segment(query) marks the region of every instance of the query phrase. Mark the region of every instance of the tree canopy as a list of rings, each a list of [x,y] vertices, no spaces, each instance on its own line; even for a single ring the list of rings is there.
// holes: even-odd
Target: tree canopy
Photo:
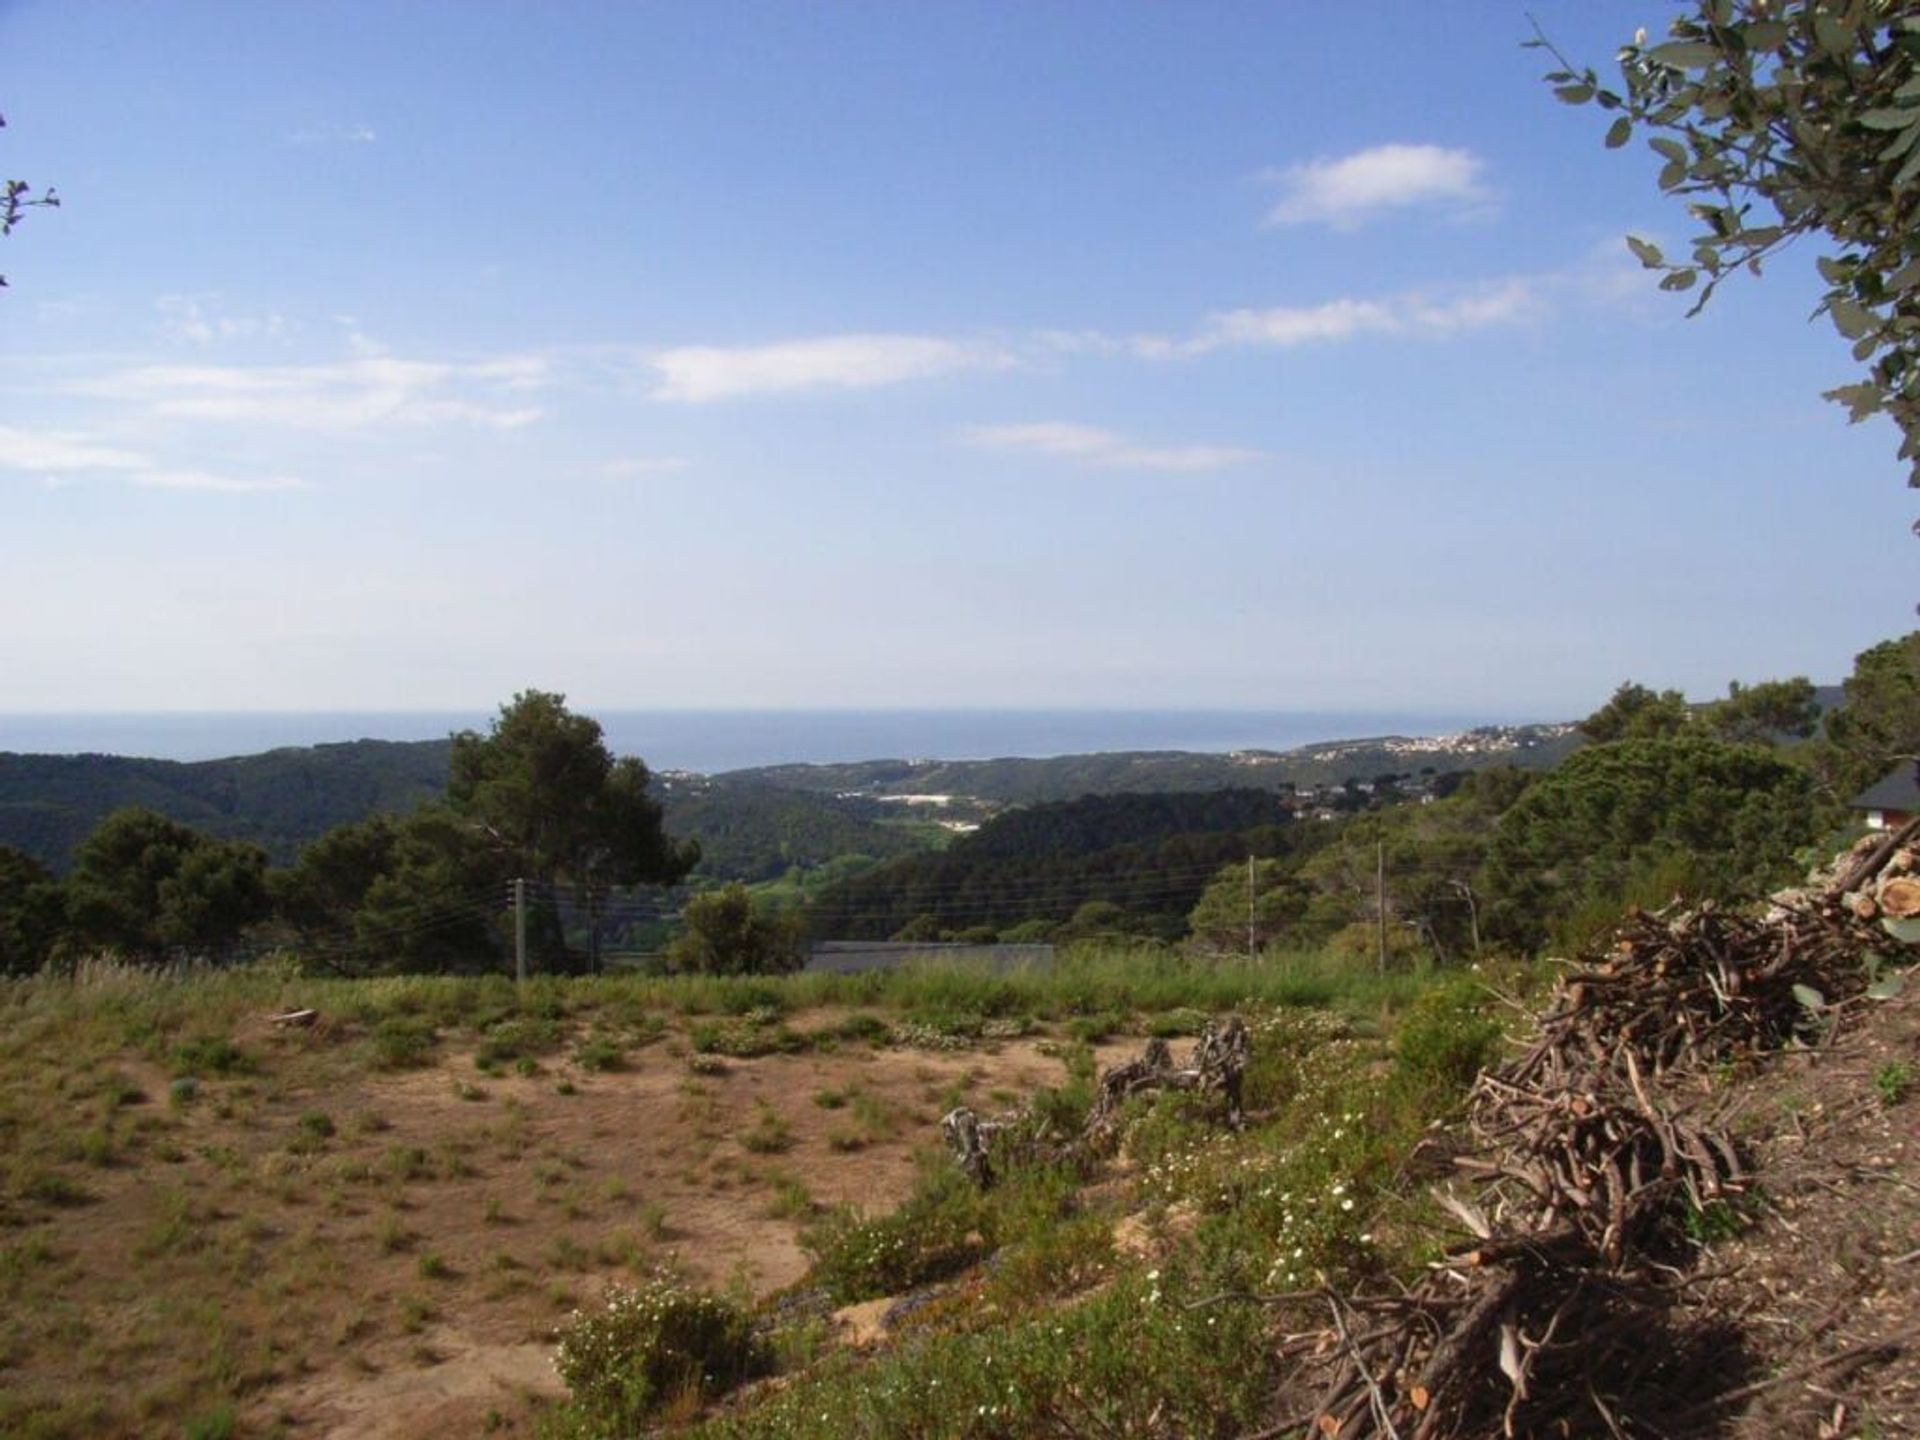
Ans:
[[[1857,420],[1885,412],[1904,433],[1899,456],[1911,464],[1909,484],[1920,486],[1920,184],[1920,16],[1899,0],[1689,0],[1664,39],[1650,44],[1644,30],[1618,53],[1621,89],[1605,88],[1594,71],[1565,61],[1547,77],[1561,99],[1614,112],[1605,144],[1618,148],[1642,131],[1664,164],[1657,180],[1662,191],[1682,198],[1700,227],[1684,260],[1670,260],[1654,245],[1637,237],[1627,242],[1644,265],[1663,271],[1663,289],[1699,292],[1696,313],[1723,279],[1743,269],[1758,275],[1766,262],[1799,239],[1818,236],[1825,243],[1816,263],[1827,286],[1820,307],[1868,369],[1865,380],[1828,391]]]
[[[453,736],[447,803],[452,813],[475,824],[531,878],[595,887],[679,881],[698,862],[698,846],[673,842],[663,830],[660,807],[648,793],[650,775],[643,761],[611,756],[597,720],[568,712],[563,695],[528,689],[502,707],[487,736],[469,730]]]
[[[269,913],[265,853],[253,845],[215,840],[152,811],[130,808],[110,814],[80,847],[66,890],[66,911],[74,935],[80,942],[152,960],[173,952],[201,954],[226,950],[245,929]]]
[[[671,943],[667,955],[668,968],[677,972],[725,974],[781,973],[797,969],[805,959],[798,929],[790,920],[757,912],[746,886],[735,883],[691,897],[682,911],[686,929]]]

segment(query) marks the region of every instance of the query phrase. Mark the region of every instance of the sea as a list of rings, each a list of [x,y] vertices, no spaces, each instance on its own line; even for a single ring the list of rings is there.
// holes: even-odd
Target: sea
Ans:
[[[1134,751],[1285,750],[1317,742],[1394,735],[1442,735],[1482,725],[1523,723],[1535,717],[1407,712],[974,708],[970,709],[681,709],[592,711],[615,753],[641,756],[652,769],[712,773],[786,763],[837,763],[879,759],[982,759]],[[0,714],[0,753],[101,754],[195,761],[367,738],[402,741],[437,739],[466,728],[485,731],[493,712],[317,711],[292,712]]]

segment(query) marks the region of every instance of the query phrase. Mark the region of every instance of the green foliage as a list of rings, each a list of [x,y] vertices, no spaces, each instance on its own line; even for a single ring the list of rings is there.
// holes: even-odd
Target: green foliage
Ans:
[[[193,1417],[187,1423],[183,1432],[184,1440],[231,1440],[239,1433],[237,1415],[232,1405],[221,1405],[215,1409]]]
[[[1885,1104],[1891,1106],[1899,1104],[1912,1089],[1914,1078],[1913,1067],[1905,1061],[1887,1061],[1877,1067],[1872,1078],[1875,1089]]]
[[[1480,1071],[1495,1059],[1502,1036],[1502,1029],[1487,1013],[1487,996],[1476,983],[1456,982],[1433,990],[1416,1000],[1402,1019],[1395,1038],[1392,1081],[1397,1090],[1417,1103],[1424,1114],[1440,1113],[1470,1088]]]
[[[1649,44],[1639,37],[1620,51],[1621,92],[1603,88],[1592,70],[1576,73],[1569,62],[1547,77],[1563,100],[1616,112],[1606,143],[1625,144],[1635,130],[1650,132],[1649,147],[1661,158],[1660,189],[1683,200],[1700,227],[1685,261],[1671,261],[1645,240],[1628,242],[1643,265],[1663,272],[1662,288],[1684,292],[1700,285],[1697,313],[1723,278],[1744,269],[1754,272],[1794,242],[1812,236],[1828,242],[1816,262],[1827,287],[1820,308],[1869,369],[1867,380],[1828,392],[1858,419],[1886,412],[1903,433],[1900,456],[1914,464],[1910,482],[1920,486],[1920,183],[1920,21],[1908,6],[1877,0],[1691,0],[1669,25],[1669,39]]]
[[[169,954],[218,955],[230,950],[245,929],[266,916],[265,853],[250,845],[213,840],[150,810],[127,809],[108,816],[80,846],[66,889],[66,911],[74,936],[82,944],[119,951],[131,958],[155,961]]]
[[[1882,642],[1859,654],[1844,686],[1845,704],[1827,716],[1822,740],[1815,747],[1814,765],[1837,800],[1843,803],[1885,776],[1897,761],[1920,755],[1920,630],[1895,639]]]
[[[788,919],[758,913],[745,886],[735,884],[693,896],[683,906],[684,931],[668,946],[668,967],[675,972],[729,975],[777,973],[798,969],[805,959],[796,928]]]
[[[453,736],[447,802],[453,813],[482,825],[489,837],[509,854],[520,873],[544,880],[565,880],[587,888],[678,881],[699,861],[698,848],[676,845],[663,831],[659,805],[648,793],[650,773],[636,758],[613,759],[597,721],[569,713],[560,694],[527,690],[502,707],[486,737],[468,730]]]
[[[986,1248],[987,1201],[953,1166],[944,1163],[923,1172],[917,1191],[906,1204],[890,1214],[875,1218],[845,1207],[829,1211],[804,1232],[801,1243],[814,1260],[812,1276],[840,1305],[895,1294],[950,1276],[983,1258]]]
[[[588,1313],[576,1312],[562,1329],[554,1364],[572,1394],[580,1435],[619,1437],[636,1432],[656,1410],[671,1402],[720,1394],[763,1369],[768,1357],[745,1312],[729,1300],[664,1280],[652,1280],[634,1288],[610,1288],[603,1309]]]
[[[71,756],[0,754],[0,842],[19,846],[59,871],[69,867],[79,842],[114,810],[136,807],[152,810],[215,838],[253,842],[284,863],[326,830],[380,813],[402,814],[441,795],[446,782],[449,742],[391,742],[367,740],[198,762],[180,762],[102,755]]]
[[[561,1027],[553,1018],[535,1016],[516,1016],[501,1020],[488,1027],[475,1054],[476,1066],[495,1067],[517,1060],[526,1060],[552,1053],[560,1048],[564,1038]]]
[[[1629,680],[1621,684],[1605,706],[1579,723],[1579,729],[1592,743],[1601,744],[1622,740],[1666,739],[1680,735],[1690,728],[1693,717],[1683,694],[1675,689],[1657,693]]]
[[[709,880],[759,882],[778,880],[797,867],[804,871],[831,865],[845,872],[865,869],[876,861],[916,853],[929,847],[917,830],[894,822],[900,808],[869,799],[840,797],[725,775],[671,779],[663,789],[664,818],[673,833],[689,836],[700,845],[700,860],[695,876]]]
[[[1452,793],[1429,804],[1395,806],[1359,815],[1328,831],[1317,844],[1278,860],[1258,862],[1254,875],[1255,947],[1336,948],[1357,959],[1377,951],[1379,867],[1384,860],[1389,961],[1429,954],[1442,960],[1469,959],[1480,952],[1480,876],[1486,850],[1500,817],[1535,778],[1527,772],[1496,768],[1465,777]],[[1247,947],[1248,877],[1245,864],[1222,867],[1189,918],[1195,941],[1212,950],[1244,953]]]
[[[191,1040],[176,1046],[171,1060],[174,1073],[179,1076],[229,1076],[251,1073],[257,1068],[251,1056],[225,1035],[212,1035]]]
[[[352,911],[350,933],[343,937],[322,931],[294,946],[296,953],[312,957],[314,968],[352,974],[455,972],[496,968],[504,964],[504,920],[493,907],[503,904],[509,877],[509,862],[476,826],[437,806],[428,806],[393,824],[384,870],[370,876]],[[542,956],[554,946],[536,931],[535,953]]]
[[[1795,851],[1813,839],[1818,827],[1808,774],[1767,750],[1690,736],[1679,740],[1625,740],[1581,751],[1532,787],[1502,816],[1487,854],[1486,879],[1494,925],[1502,936],[1520,945],[1536,945],[1582,907],[1613,908],[1651,875],[1673,876],[1686,894],[1722,897],[1756,893],[1790,873]]]
[[[1769,744],[1784,738],[1804,740],[1814,734],[1820,722],[1821,708],[1815,686],[1804,676],[1782,681],[1767,681],[1748,686],[1732,681],[1727,698],[1710,707],[1703,716],[1715,735],[1731,743]]]
[[[66,924],[65,894],[48,869],[28,853],[0,843],[0,976],[33,974],[49,959]]]
[[[1090,795],[1072,801],[1038,804],[995,817],[941,852],[897,860],[829,887],[817,896],[807,915],[812,933],[840,938],[942,939],[963,931],[1012,939],[1015,927],[1033,927],[1019,936],[1060,942],[1127,934],[1176,939],[1214,868],[1253,854],[1272,857],[1312,846],[1319,831],[1291,824],[1291,809],[1280,796],[1249,789],[1221,789],[1194,793]]]
[[[427,1019],[404,1015],[394,1015],[380,1020],[372,1035],[373,1062],[381,1069],[396,1070],[422,1067],[432,1061],[437,1041],[435,1026]]]

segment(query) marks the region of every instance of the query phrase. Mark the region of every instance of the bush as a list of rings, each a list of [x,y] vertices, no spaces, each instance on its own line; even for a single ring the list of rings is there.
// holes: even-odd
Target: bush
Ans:
[[[560,1025],[554,1019],[535,1017],[505,1019],[487,1029],[476,1051],[475,1062],[481,1069],[551,1053],[559,1048],[563,1039]]]
[[[374,1059],[379,1068],[395,1070],[424,1066],[431,1060],[436,1038],[434,1026],[429,1021],[396,1015],[383,1020],[376,1026],[373,1036]]]
[[[251,1058],[230,1039],[222,1035],[194,1039],[177,1046],[172,1057],[172,1066],[176,1075],[233,1075],[249,1073],[255,1068]]]
[[[633,1432],[657,1409],[682,1397],[703,1398],[730,1389],[764,1368],[768,1359],[745,1311],[725,1298],[656,1279],[635,1288],[613,1287],[600,1313],[576,1313],[563,1328],[554,1360],[592,1434],[612,1434]]]
[[[944,1164],[928,1174],[919,1191],[899,1211],[874,1219],[846,1207],[830,1212],[802,1236],[802,1245],[816,1260],[812,1276],[841,1305],[900,1293],[951,1276],[980,1259],[987,1248],[981,1232],[987,1220],[983,1198],[958,1171]]]
[[[1421,1101],[1429,1112],[1445,1111],[1463,1097],[1482,1069],[1494,1058],[1503,1034],[1499,1025],[1485,1013],[1483,996],[1475,984],[1457,982],[1429,992],[1412,1006],[1399,1028],[1394,1051],[1394,1084],[1404,1096]]]

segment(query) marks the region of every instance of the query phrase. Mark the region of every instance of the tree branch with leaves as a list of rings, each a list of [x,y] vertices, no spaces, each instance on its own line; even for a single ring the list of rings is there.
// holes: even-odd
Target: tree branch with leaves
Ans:
[[[1866,379],[1825,392],[1847,407],[1854,422],[1883,412],[1900,427],[1910,484],[1920,488],[1920,211],[1920,17],[1904,0],[1694,0],[1657,44],[1642,31],[1617,54],[1622,87],[1607,89],[1593,69],[1575,67],[1538,29],[1530,45],[1551,52],[1560,66],[1546,77],[1561,100],[1615,112],[1604,143],[1620,149],[1642,131],[1664,164],[1657,181],[1664,192],[1680,197],[1702,228],[1684,260],[1671,259],[1649,240],[1627,241],[1644,266],[1663,272],[1662,289],[1699,292],[1690,314],[1698,313],[1724,279],[1742,270],[1758,276],[1767,262],[1803,237],[1822,237],[1827,244],[1816,263],[1827,288],[1815,313],[1826,314],[1868,369]]]

